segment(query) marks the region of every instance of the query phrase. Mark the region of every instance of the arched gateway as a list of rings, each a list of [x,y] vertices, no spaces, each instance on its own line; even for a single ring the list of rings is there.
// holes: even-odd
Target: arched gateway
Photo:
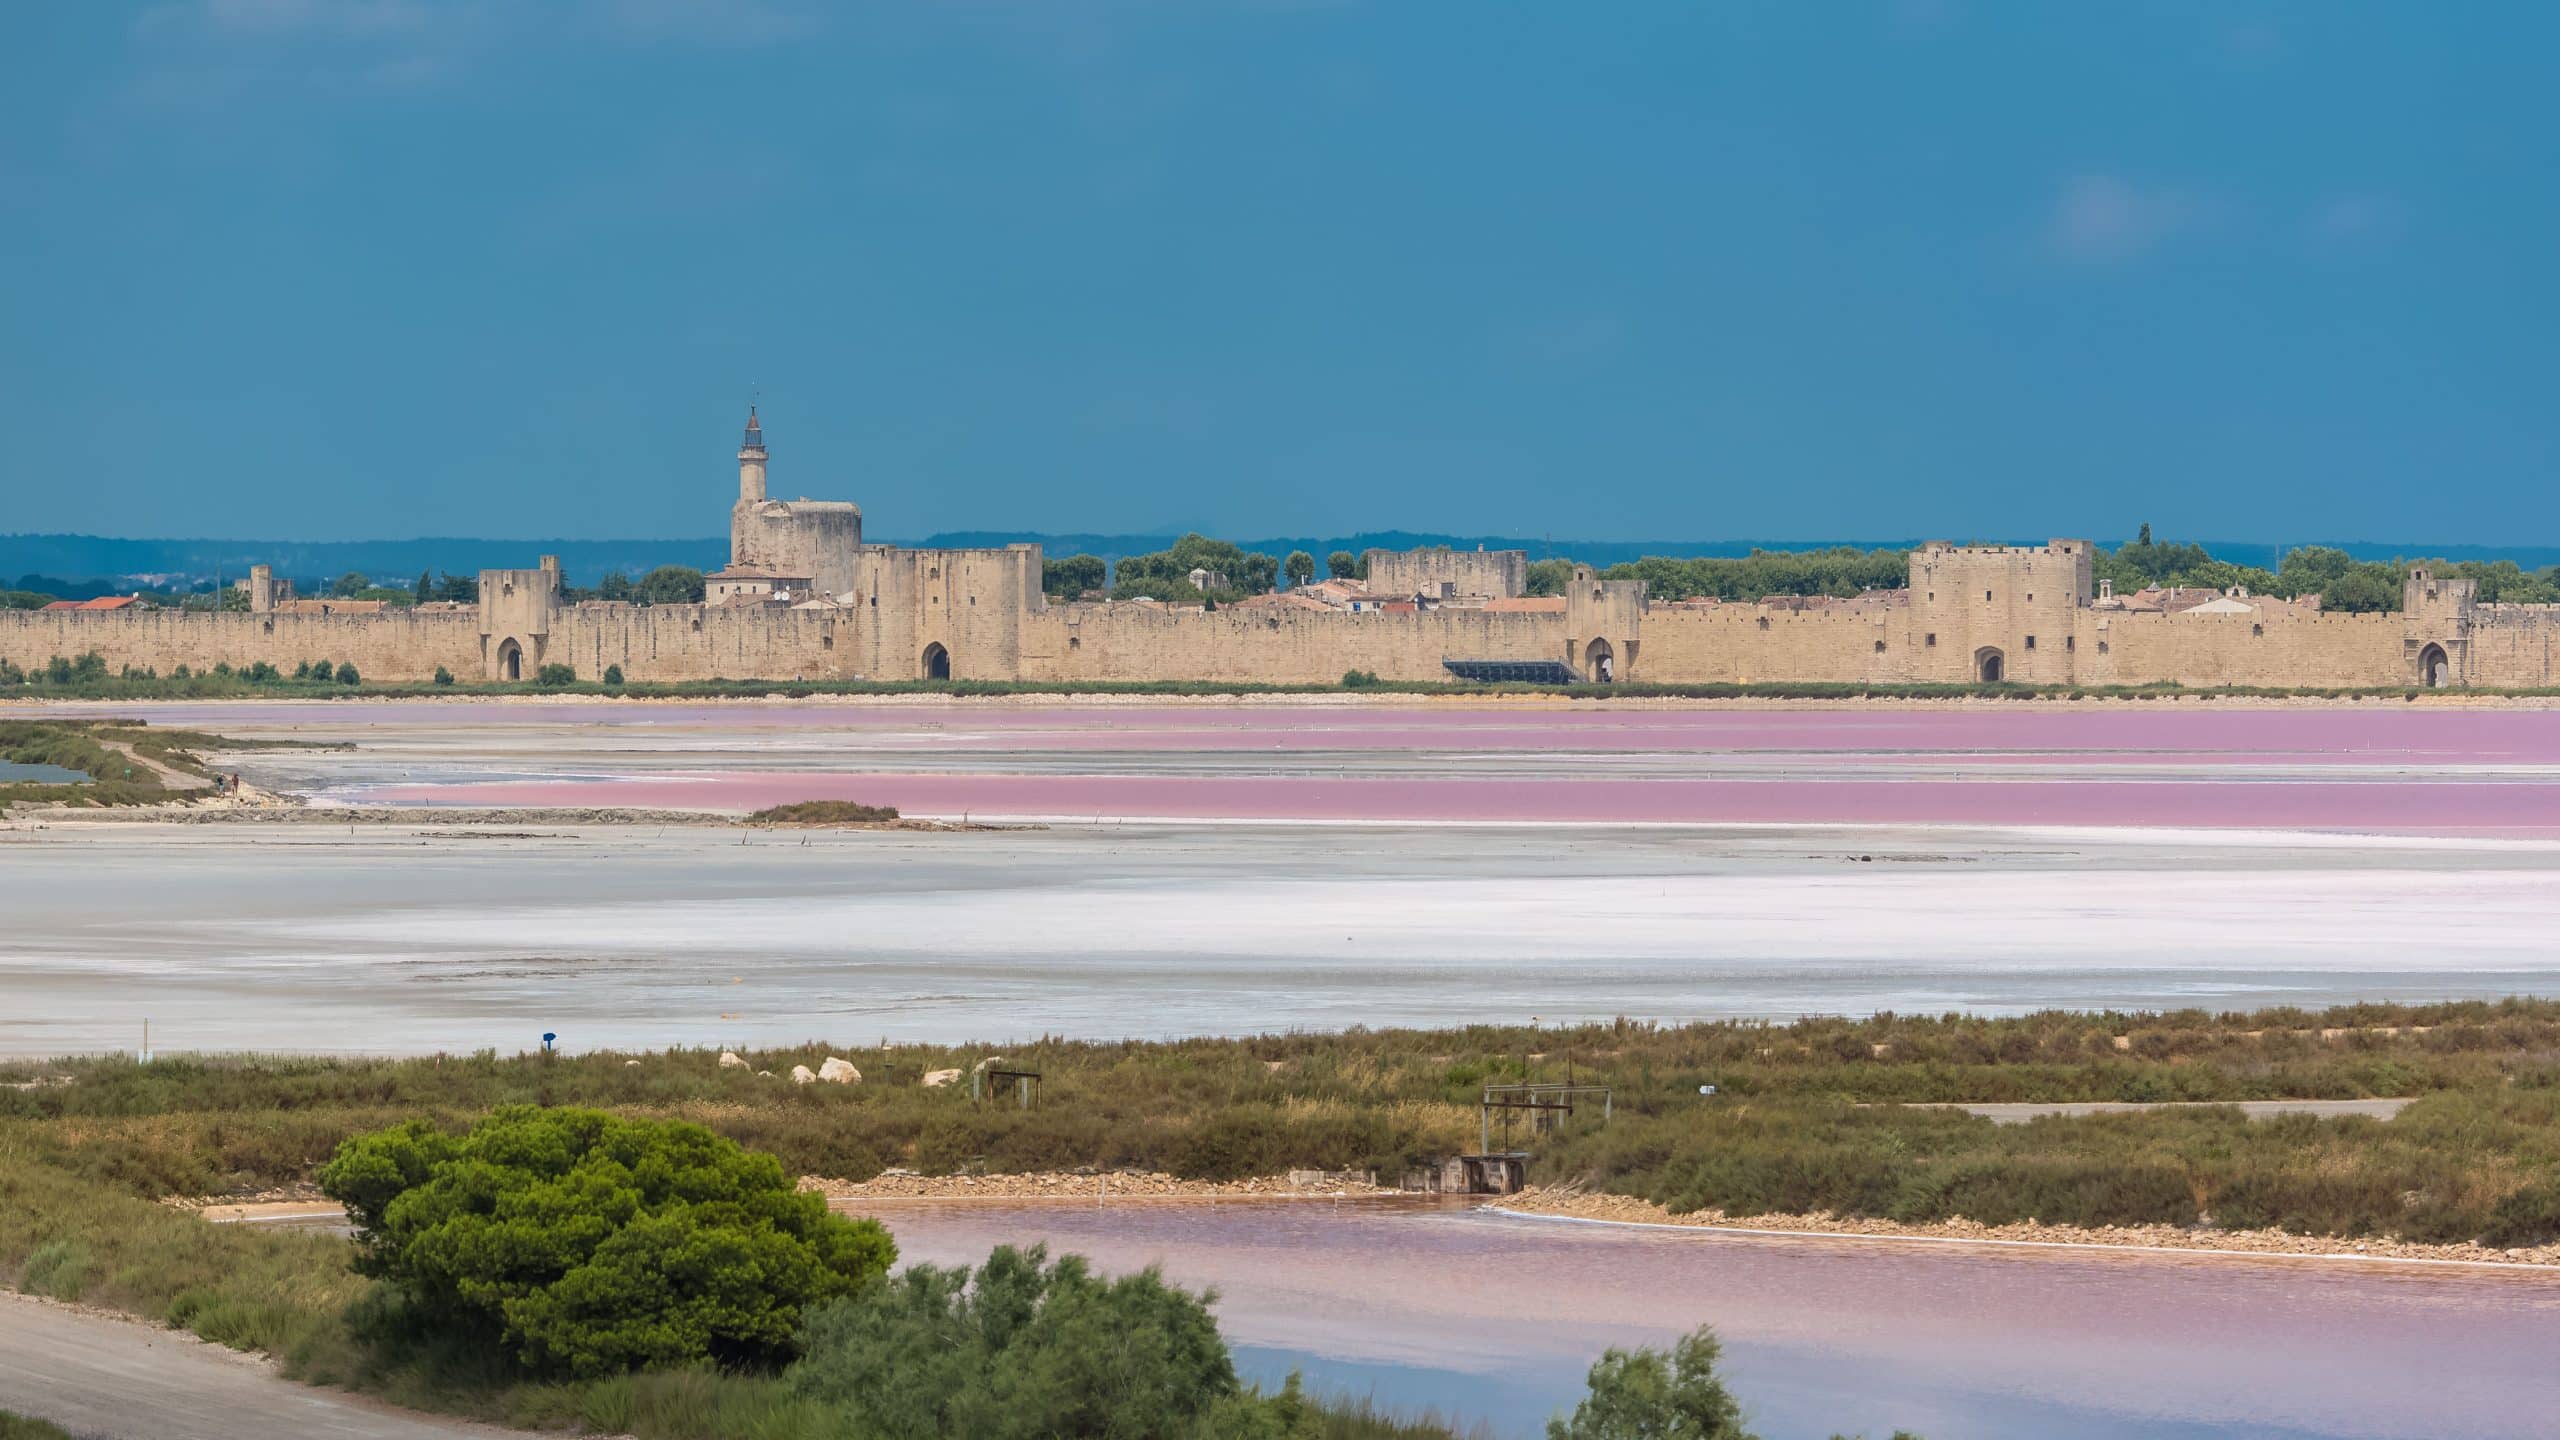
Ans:
[[[2001,683],[2005,677],[2005,659],[2002,651],[1992,647],[1985,647],[1977,652],[1975,657],[1978,679],[1985,683]]]
[[[929,680],[948,680],[953,676],[949,652],[940,642],[933,642],[925,648],[922,658],[922,676]]]

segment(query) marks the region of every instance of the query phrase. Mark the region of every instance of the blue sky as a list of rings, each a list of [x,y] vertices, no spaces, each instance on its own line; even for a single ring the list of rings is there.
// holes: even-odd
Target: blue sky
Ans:
[[[2550,543],[2560,532],[2559,9],[2542,5],[1853,3],[1524,5],[1225,0],[1012,0],[817,6],[784,0],[91,0],[8,6],[0,34],[0,530],[277,537],[702,535],[724,527],[739,418],[760,386],[778,492],[858,499],[883,537],[961,528],[1329,533],[1386,527],[1600,538],[2123,535],[2148,520],[2165,536]]]

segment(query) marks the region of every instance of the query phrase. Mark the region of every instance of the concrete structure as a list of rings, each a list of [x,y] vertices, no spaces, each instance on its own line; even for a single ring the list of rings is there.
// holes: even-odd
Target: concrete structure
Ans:
[[[1650,603],[1642,585],[1576,568],[1559,596],[1528,598],[1522,552],[1370,551],[1366,583],[1322,581],[1268,602],[1206,607],[1044,598],[1038,546],[922,551],[864,543],[860,508],[845,502],[770,499],[766,439],[752,411],[740,449],[730,565],[706,578],[707,604],[653,606],[563,599],[558,561],[481,573],[478,603],[369,609],[342,602],[295,602],[267,565],[252,569],[249,611],[205,614],[141,607],[0,612],[0,657],[27,669],[96,651],[112,670],[340,661],[381,682],[426,681],[440,668],[458,677],[517,681],[558,663],[589,679],[617,666],[633,682],[707,679],[1334,682],[1353,669],[1400,681],[1445,681],[1453,662],[1497,662],[1595,681],[2112,684],[2539,687],[2560,683],[2560,606],[2480,605],[2472,582],[2412,570],[2400,614],[2337,614],[2310,603],[2201,592],[2114,596],[2093,590],[2094,546],[2081,539],[2024,547],[1923,546],[1910,557],[1908,589],[1844,598],[1777,596],[1755,603]]]

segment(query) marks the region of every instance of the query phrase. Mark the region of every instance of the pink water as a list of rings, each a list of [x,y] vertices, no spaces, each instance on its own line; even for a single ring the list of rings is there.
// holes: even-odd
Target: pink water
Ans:
[[[1978,781],[1474,780],[847,773],[704,774],[375,786],[350,799],[393,805],[683,808],[744,811],[803,800],[838,799],[890,805],[918,817],[1386,820],[1493,823],[1685,823],[1936,824],[2316,829],[2443,834],[2531,835],[2560,828],[2560,783],[2434,783]]]
[[[737,812],[808,799],[853,799],[930,817],[1537,823],[1817,823],[2255,828],[2510,836],[2560,835],[2560,710],[2456,710],[2395,702],[2300,708],[1991,706],[1926,710],[1890,707],[1772,710],[1531,704],[1400,705],[463,702],[214,702],[136,707],[155,721],[239,734],[351,743],[346,755],[276,752],[239,757],[252,777],[332,803],[444,806],[659,807]]]
[[[994,1244],[1044,1241],[1119,1272],[1159,1263],[1175,1282],[1218,1289],[1220,1320],[1259,1379],[1291,1370],[1395,1404],[1456,1410],[1504,1439],[1540,1435],[1545,1417],[1574,1399],[1589,1361],[1607,1345],[1664,1344],[1697,1324],[1713,1324],[1727,1345],[1723,1367],[1757,1433],[1779,1440],[1910,1429],[1939,1440],[2106,1440],[2549,1435],[2560,1401],[2560,1280],[2544,1275],[2220,1257],[2181,1257],[1735,1237],[1508,1219],[1475,1211],[1324,1203],[915,1205],[878,1205],[907,1260],[975,1264]]]

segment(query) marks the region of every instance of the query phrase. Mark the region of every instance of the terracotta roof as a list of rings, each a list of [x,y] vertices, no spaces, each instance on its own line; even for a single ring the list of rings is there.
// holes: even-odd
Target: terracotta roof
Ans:
[[[139,596],[101,596],[81,601],[61,600],[51,602],[42,607],[43,611],[53,612],[66,611],[112,611],[136,606],[139,602]]]

